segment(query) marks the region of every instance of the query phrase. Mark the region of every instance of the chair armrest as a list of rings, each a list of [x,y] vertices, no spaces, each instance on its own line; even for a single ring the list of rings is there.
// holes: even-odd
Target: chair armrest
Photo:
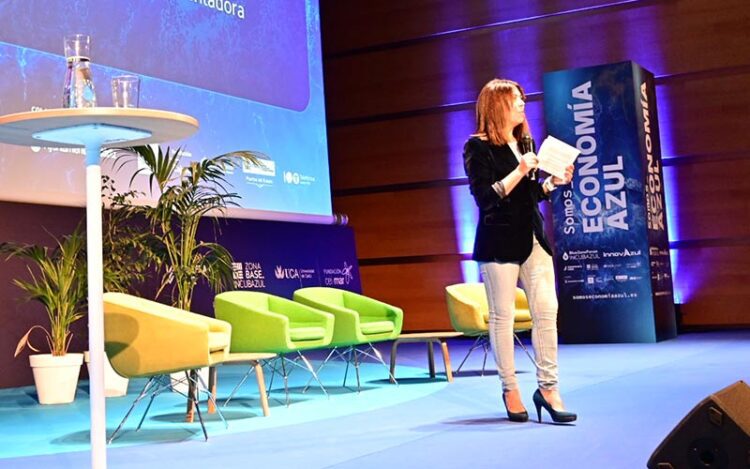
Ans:
[[[288,317],[290,321],[297,322],[302,322],[322,325],[327,327],[329,323],[333,323],[334,317],[331,313],[302,304],[285,298],[277,297],[269,297],[269,309],[284,315]]]
[[[127,377],[147,376],[203,367],[210,364],[208,326],[198,319],[191,317],[192,313],[186,312],[184,318],[170,317],[157,311],[140,310],[121,305],[112,305],[104,301],[105,349],[114,369],[120,374]]]
[[[392,321],[394,324],[394,332],[396,336],[401,333],[403,322],[403,310],[396,306],[362,295],[346,291],[344,294],[344,302],[345,306],[354,310],[358,311],[360,315],[371,319],[378,318]]]
[[[218,319],[211,318],[206,316],[202,316],[207,324],[209,332],[216,333],[224,333],[231,334],[231,324],[225,321]]]
[[[369,297],[351,292],[344,292],[344,302],[346,307],[358,311],[360,315],[370,317],[375,317],[392,320],[396,319],[403,316],[403,310],[400,308]]]

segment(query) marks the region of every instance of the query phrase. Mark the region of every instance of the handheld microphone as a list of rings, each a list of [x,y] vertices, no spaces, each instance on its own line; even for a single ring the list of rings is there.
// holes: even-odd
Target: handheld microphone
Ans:
[[[535,143],[529,134],[524,134],[518,143],[521,154],[525,154],[529,152],[535,152]],[[537,170],[536,168],[530,170],[527,174],[528,178],[533,181],[537,181],[538,177]]]

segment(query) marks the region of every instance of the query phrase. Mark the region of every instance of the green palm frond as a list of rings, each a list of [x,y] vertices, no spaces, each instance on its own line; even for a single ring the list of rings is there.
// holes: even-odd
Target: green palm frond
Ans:
[[[124,153],[116,159],[116,169],[120,170],[135,161],[140,158],[145,167],[134,171],[130,179],[131,186],[138,175],[149,173],[149,188],[153,192],[156,185],[159,192],[156,206],[140,207],[137,212],[148,220],[150,228],[147,240],[139,240],[147,247],[149,259],[160,273],[161,278],[159,292],[168,291],[172,294],[174,306],[189,310],[194,288],[200,280],[205,280],[214,290],[221,291],[232,284],[232,256],[226,249],[215,243],[199,242],[196,237],[198,226],[202,217],[211,215],[216,223],[216,216],[231,206],[237,206],[238,194],[230,190],[231,186],[226,176],[228,170],[245,165],[263,166],[267,156],[259,152],[249,151],[237,151],[180,165],[182,151],[149,147],[124,148]]]
[[[42,246],[7,243],[0,244],[0,251],[9,258],[15,257],[31,261],[27,268],[29,279],[14,279],[13,283],[26,292],[26,300],[37,301],[44,305],[49,319],[49,329],[41,326],[34,326],[21,340],[17,348],[17,354],[28,342],[28,336],[31,331],[38,329],[45,331],[52,355],[62,355],[66,353],[71,338],[70,325],[82,317],[86,307],[86,274],[85,239],[79,226],[73,233],[59,239],[55,238],[56,246],[52,249]]]

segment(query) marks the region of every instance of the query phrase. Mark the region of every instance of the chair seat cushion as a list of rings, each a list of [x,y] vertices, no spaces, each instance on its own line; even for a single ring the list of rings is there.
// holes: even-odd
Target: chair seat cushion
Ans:
[[[209,352],[213,352],[218,351],[225,349],[229,350],[231,339],[231,335],[225,332],[209,332]]]
[[[378,334],[385,333],[394,332],[394,323],[390,321],[373,321],[371,322],[367,322],[361,323],[360,328],[362,333],[366,335]]]
[[[290,337],[292,341],[298,341],[319,340],[324,338],[326,332],[325,328],[321,327],[296,327],[292,326],[290,329]]]

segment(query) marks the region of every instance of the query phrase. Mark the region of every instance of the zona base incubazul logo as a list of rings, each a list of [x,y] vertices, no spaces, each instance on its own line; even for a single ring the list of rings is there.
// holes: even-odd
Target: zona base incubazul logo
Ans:
[[[259,262],[233,262],[232,264],[234,288],[243,289],[266,289],[265,278],[262,266]]]

